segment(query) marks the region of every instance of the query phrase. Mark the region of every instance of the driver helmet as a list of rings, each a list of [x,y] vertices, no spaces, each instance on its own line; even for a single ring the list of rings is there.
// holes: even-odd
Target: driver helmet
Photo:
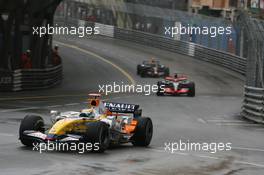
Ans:
[[[82,110],[80,114],[80,117],[85,117],[93,119],[95,119],[99,116],[96,111],[95,109],[90,109],[86,110]]]
[[[153,65],[155,63],[155,59],[152,57],[150,60],[150,61]]]
[[[31,52],[32,51],[28,49],[26,52],[26,55],[29,56],[30,56]]]
[[[58,44],[57,46],[56,44],[54,47],[55,50],[58,50],[59,48]]]

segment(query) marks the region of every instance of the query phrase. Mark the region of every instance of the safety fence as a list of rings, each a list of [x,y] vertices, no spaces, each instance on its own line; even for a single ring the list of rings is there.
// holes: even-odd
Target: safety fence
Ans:
[[[59,9],[57,9],[56,15],[59,16],[68,17],[90,21],[94,21],[105,24],[116,26],[121,28],[132,29],[165,36],[172,38],[176,38],[183,41],[191,41],[194,43],[219,50],[226,51],[232,53],[238,53],[239,45],[237,42],[237,34],[236,30],[230,21],[222,18],[211,17],[199,14],[194,14],[184,11],[174,9],[162,8],[162,6],[157,4],[165,4],[165,1],[154,1],[150,3],[153,5],[146,4],[142,4],[141,1],[108,0],[103,1],[93,0],[64,0],[61,4]],[[209,35],[204,35],[199,32],[185,33],[174,35],[170,35],[167,33],[165,28],[172,27],[190,27],[201,28],[205,27],[210,28],[230,27],[232,31],[230,34],[215,35],[213,38]],[[174,0],[170,3],[181,4],[175,0]],[[156,4],[157,6],[152,6]]]
[[[193,43],[184,41],[171,39],[163,36],[157,35],[139,31],[133,30],[124,29],[112,26],[96,23],[92,24],[81,20],[76,20],[76,24],[77,23],[87,26],[99,26],[104,29],[100,34],[104,36],[111,37],[122,40],[124,40],[141,44],[181,54],[187,55],[196,59],[208,62],[228,69],[238,73],[242,75],[246,76],[247,72],[247,59],[235,55],[210,48]],[[264,101],[264,96],[263,98],[264,91],[263,89],[259,89],[252,87],[245,87],[245,100],[242,108],[243,110],[242,115],[247,118],[254,121],[259,122],[264,121],[263,107]],[[61,25],[67,25],[67,21],[62,21],[62,19],[57,18],[56,22]]]
[[[240,36],[241,49],[242,49],[241,55],[247,59],[247,78],[246,85],[249,86],[253,87],[264,88],[264,22],[260,20],[254,19],[248,16],[248,14],[242,11],[238,17],[236,23]]]
[[[0,91],[14,91],[29,90],[33,90],[44,89],[52,87],[58,84],[62,81],[62,65],[59,65],[54,67],[42,69],[20,69],[13,71],[8,71],[4,70],[0,71],[1,72],[0,83]]]

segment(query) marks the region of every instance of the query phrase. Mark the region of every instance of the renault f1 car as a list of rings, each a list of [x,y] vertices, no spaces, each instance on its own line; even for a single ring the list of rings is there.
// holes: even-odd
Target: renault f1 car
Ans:
[[[148,61],[143,61],[143,63],[138,65],[137,66],[137,74],[141,76],[142,77],[164,77],[169,76],[170,72],[169,68],[161,64],[160,63],[159,61],[152,59]]]
[[[33,115],[26,116],[21,122],[19,132],[19,138],[22,144],[31,148],[36,143],[45,143],[49,142],[64,143],[88,143],[97,144],[96,149],[93,149],[94,152],[103,152],[111,145],[118,145],[130,142],[135,146],[148,146],[150,143],[152,138],[153,130],[152,120],[147,117],[142,117],[142,111],[139,107],[139,105],[108,102],[104,102],[100,100],[100,95],[92,94],[93,98],[89,100],[89,109],[84,109],[80,112],[69,111],[60,113],[56,111],[51,111],[52,126],[45,129],[44,121],[42,117]]]
[[[165,80],[161,81],[160,81],[157,83],[158,87],[157,95],[159,96],[168,95],[186,95],[192,97],[196,96],[195,95],[195,83],[191,81],[188,80],[186,76],[182,75],[175,74],[175,76],[173,77],[166,77]]]

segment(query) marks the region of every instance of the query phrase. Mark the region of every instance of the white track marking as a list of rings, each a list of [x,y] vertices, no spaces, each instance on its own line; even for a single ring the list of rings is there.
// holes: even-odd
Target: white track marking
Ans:
[[[183,156],[189,156],[201,158],[207,159],[220,160],[227,160],[227,159],[219,157],[204,155],[199,154],[195,154],[180,152],[173,152],[175,153],[170,153],[173,154]],[[261,164],[252,162],[242,161],[234,160],[233,163],[245,165],[248,165],[260,168],[264,168],[264,164]],[[166,152],[163,148],[159,147],[155,148],[151,148],[150,150],[157,152],[164,153]],[[264,152],[264,150],[259,149],[243,148],[239,148],[241,149],[253,151],[259,151]],[[237,149],[240,147],[232,147],[232,149],[235,148],[233,149]]]
[[[263,125],[261,124],[256,124],[242,123],[216,123],[216,125],[221,126],[236,126],[251,127],[263,127]]]
[[[208,122],[201,118],[196,119],[198,120],[198,122],[205,124]]]
[[[237,150],[244,150],[249,151],[262,152],[264,153],[264,149],[253,148],[241,147],[232,147],[232,149]]]
[[[46,106],[47,108],[51,108],[62,107],[64,105],[54,105],[50,106]]]
[[[6,133],[0,133],[0,136],[13,137],[17,135]]]
[[[245,121],[239,120],[227,120],[217,119],[213,119],[211,120],[206,120],[207,122],[218,123],[216,122],[221,123],[245,123]]]
[[[224,119],[212,119],[208,120],[204,120],[208,123],[211,123],[216,125],[219,126],[237,126],[252,127],[263,127],[264,130],[264,128],[262,124],[251,123],[246,121],[240,120],[234,120],[230,119],[232,120]]]
[[[198,154],[199,155],[192,155],[194,156],[202,158],[212,159],[216,160],[220,160],[222,158],[210,156],[206,155],[202,155]]]
[[[65,106],[73,106],[80,105],[80,103],[68,103],[70,104],[65,104]]]
[[[73,95],[65,94],[60,94],[62,95],[58,95],[44,96],[35,96],[19,97],[14,97],[0,98],[0,101],[13,100],[29,100],[42,99],[57,98],[72,97],[79,97],[87,95],[85,94],[74,94],[76,95],[72,94]]]
[[[27,110],[37,109],[40,107],[28,107],[24,108],[12,109],[1,110],[0,113],[6,113],[11,112],[15,112]]]
[[[253,166],[261,168],[264,168],[264,165],[263,164],[259,164],[250,162],[242,161],[234,161],[234,163],[248,165]]]
[[[16,112],[28,110],[37,109],[49,108],[53,108],[67,106],[77,106],[82,104],[86,104],[88,103],[86,100],[85,102],[77,103],[71,103],[59,105],[54,105],[39,107],[27,107],[23,108],[11,109],[1,110],[0,113]],[[124,98],[128,98],[132,96],[125,96],[123,97],[116,97],[103,99],[104,101],[117,99]]]

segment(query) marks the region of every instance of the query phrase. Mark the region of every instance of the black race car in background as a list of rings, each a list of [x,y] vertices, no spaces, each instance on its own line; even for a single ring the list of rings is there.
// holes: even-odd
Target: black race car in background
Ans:
[[[157,84],[159,88],[158,89],[157,95],[159,96],[168,95],[186,95],[192,97],[196,96],[195,95],[195,83],[191,81],[188,80],[186,76],[175,74],[174,78],[170,76],[165,78],[163,81],[159,81]]]
[[[163,65],[161,65],[159,61],[152,59],[151,60],[145,61],[144,60],[142,64],[137,65],[137,74],[141,76],[142,77],[165,77],[169,76],[170,72],[169,68]]]

